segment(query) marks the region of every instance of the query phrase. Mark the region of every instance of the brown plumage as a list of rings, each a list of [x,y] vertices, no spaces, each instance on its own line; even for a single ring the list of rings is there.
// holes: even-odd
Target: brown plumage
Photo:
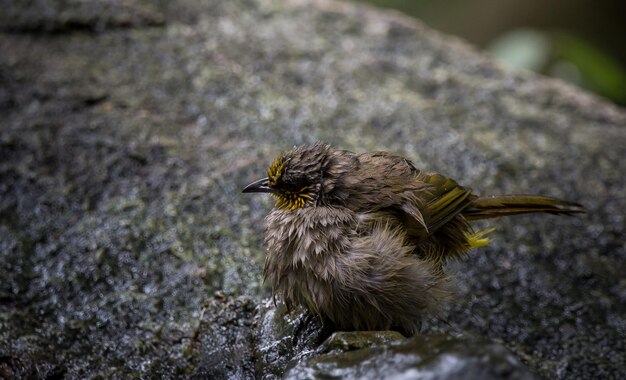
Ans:
[[[267,251],[264,275],[272,284],[274,295],[282,299],[287,305],[298,304],[331,321],[341,330],[373,330],[396,329],[408,335],[416,333],[425,314],[435,312],[450,293],[449,281],[442,269],[446,259],[457,257],[471,249],[487,244],[486,231],[475,233],[467,221],[472,220],[535,212],[569,215],[585,211],[579,204],[543,196],[519,195],[481,198],[452,180],[439,174],[418,170],[409,160],[394,154],[383,152],[356,154],[318,143],[297,147],[276,157],[268,170],[268,176],[247,186],[243,192],[267,192],[276,197],[276,205],[266,218],[265,244]]]

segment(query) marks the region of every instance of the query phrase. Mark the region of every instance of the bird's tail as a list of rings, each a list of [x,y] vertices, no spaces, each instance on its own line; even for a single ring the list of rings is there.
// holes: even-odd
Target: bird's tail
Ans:
[[[545,196],[527,195],[507,195],[503,196],[495,196],[475,199],[469,206],[462,211],[462,215],[468,220],[484,219],[512,215],[541,212],[560,215],[571,215],[585,212],[584,207],[580,204],[555,198]]]

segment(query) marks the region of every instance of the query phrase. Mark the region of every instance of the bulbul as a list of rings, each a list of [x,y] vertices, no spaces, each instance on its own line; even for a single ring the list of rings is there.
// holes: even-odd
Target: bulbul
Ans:
[[[388,152],[376,152],[359,154],[337,149],[323,143],[296,147],[277,156],[267,170],[267,177],[245,186],[244,193],[269,193],[276,198],[275,206],[266,218],[265,240],[266,254],[264,277],[271,282],[274,296],[282,299],[288,307],[300,305],[329,321],[339,330],[397,330],[408,336],[418,333],[423,315],[437,312],[443,301],[451,294],[450,281],[443,268],[446,260],[459,257],[470,250],[488,244],[487,230],[475,232],[468,222],[473,220],[536,212],[567,215],[584,212],[580,204],[545,196],[519,195],[480,197],[441,174],[419,170],[406,158]]]

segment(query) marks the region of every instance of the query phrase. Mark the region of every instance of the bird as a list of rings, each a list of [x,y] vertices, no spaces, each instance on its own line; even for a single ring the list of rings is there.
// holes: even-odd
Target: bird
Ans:
[[[268,193],[275,198],[275,205],[266,217],[264,242],[266,253],[263,274],[265,281],[271,282],[273,298],[280,298],[289,309],[299,304],[340,331],[395,330],[409,337],[419,332],[424,316],[438,314],[444,304],[455,292],[444,266],[447,261],[463,256],[470,250],[487,245],[492,228],[475,231],[469,223],[475,220],[529,213],[546,213],[560,215],[571,215],[586,212],[581,204],[546,196],[532,195],[510,195],[481,197],[444,175],[419,169],[408,159],[400,155],[382,151],[357,154],[321,142],[298,146],[279,154],[268,167],[266,177],[250,183],[243,189],[242,193]]]

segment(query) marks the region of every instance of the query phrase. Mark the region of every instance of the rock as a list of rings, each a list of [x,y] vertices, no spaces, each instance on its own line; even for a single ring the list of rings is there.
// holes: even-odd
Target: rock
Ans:
[[[294,379],[336,378],[347,379],[505,379],[538,379],[524,364],[502,345],[485,338],[466,336],[455,337],[443,334],[416,336],[407,339],[399,333],[392,331],[336,332],[326,329],[317,318],[302,310],[287,312],[282,304],[277,308],[269,300],[256,309],[255,324],[256,328],[255,337],[256,378],[271,379],[279,378]]]
[[[330,349],[330,353],[321,354],[299,362],[294,368],[289,369],[285,376],[286,379],[311,379],[315,378],[370,379],[538,379],[539,377],[530,372],[513,354],[501,345],[485,340],[468,337],[452,337],[448,335],[416,336],[407,340],[400,336],[390,337],[389,332],[358,332],[349,334],[348,341],[357,339],[362,343],[355,347],[337,347],[332,343],[347,333],[337,333],[321,346],[321,352]]]
[[[455,337],[443,334],[423,335],[406,338],[397,332],[391,331],[339,332],[325,331],[318,319],[301,310],[287,312],[282,304],[278,309],[268,301],[258,307],[255,319],[256,333],[256,378],[314,379],[321,378],[360,379],[533,379],[540,378],[531,372],[515,355],[500,344],[487,339],[468,336]]]
[[[287,367],[294,366],[302,359],[311,355],[315,355],[317,348],[324,339],[327,333],[318,319],[300,309],[288,312],[282,303],[277,309],[272,302],[268,300],[257,307],[254,326],[256,367],[255,372],[256,378],[272,379],[282,378]]]
[[[458,40],[432,31],[417,21],[389,12],[330,0],[169,2],[131,1],[3,1],[0,19],[0,296],[0,375],[35,378],[230,377],[280,376],[282,370],[294,371],[332,352],[316,351],[328,333],[313,319],[263,309],[270,291],[262,284],[262,221],[272,202],[267,198],[241,195],[240,188],[260,175],[278,152],[297,144],[323,140],[353,151],[388,150],[408,156],[417,166],[442,172],[483,194],[532,192],[567,198],[584,204],[590,212],[582,217],[523,216],[487,223],[498,226],[493,244],[449,266],[458,279],[459,295],[438,320],[424,321],[424,340],[469,339],[479,357],[510,357],[492,350],[497,341],[534,372],[546,378],[624,378],[626,318],[623,277],[626,252],[624,242],[626,111],[570,86],[532,74],[512,72]],[[258,324],[268,313],[289,327],[280,335],[269,326],[262,335]],[[454,358],[459,356],[456,343],[442,344]],[[396,342],[376,346],[381,353]]]
[[[163,14],[150,1],[134,0],[39,0],[21,1],[17,0],[0,0],[3,11],[0,15],[0,30],[11,32],[26,33],[68,33],[76,31],[102,32],[108,29],[123,28],[135,28],[145,26],[155,26],[164,24]]]

